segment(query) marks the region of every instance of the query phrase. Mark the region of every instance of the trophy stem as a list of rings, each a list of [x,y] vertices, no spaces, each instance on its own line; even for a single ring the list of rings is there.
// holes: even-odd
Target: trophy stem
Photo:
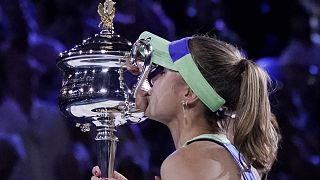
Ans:
[[[116,147],[118,139],[114,134],[116,131],[114,124],[114,119],[109,118],[111,117],[107,117],[100,120],[98,120],[93,122],[97,127],[97,132],[96,139],[95,137],[97,147],[98,163],[99,166],[101,171],[101,178],[112,178],[114,171],[114,167],[115,157]]]

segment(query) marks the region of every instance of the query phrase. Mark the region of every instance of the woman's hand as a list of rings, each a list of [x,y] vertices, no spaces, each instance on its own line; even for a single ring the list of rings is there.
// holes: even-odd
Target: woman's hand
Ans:
[[[145,90],[141,90],[143,89],[137,91],[136,96],[135,102],[138,109],[139,109],[143,112],[145,111],[148,104],[147,98],[148,94],[149,93]],[[142,73],[142,67],[140,67],[141,63],[137,63],[138,66],[134,66],[130,61],[128,58],[125,63],[126,67],[128,71],[135,75],[138,75]]]
[[[139,75],[141,72],[139,68],[140,67],[135,66],[131,63],[129,59],[127,59],[125,63],[126,67],[128,71],[135,75]]]
[[[100,175],[101,177],[101,172],[99,167],[97,166],[95,166],[92,170],[93,177],[92,175],[91,180],[101,180]],[[126,178],[122,175],[116,171],[114,171],[114,173],[113,178],[105,178],[108,180],[129,180]],[[161,178],[162,177],[158,176],[153,177],[156,179],[154,180],[161,180]]]
[[[135,100],[136,106],[139,110],[140,108],[140,111],[145,112],[146,109],[148,105],[148,99],[147,99],[149,95],[149,93],[145,91],[140,89],[140,90],[137,91]]]
[[[101,180],[100,175],[101,177],[101,172],[99,167],[97,166],[95,166],[92,170],[93,177],[92,175],[91,180]],[[115,171],[114,170],[113,178],[106,178],[104,179],[111,180],[128,180],[128,179],[124,177],[124,176],[119,173]]]

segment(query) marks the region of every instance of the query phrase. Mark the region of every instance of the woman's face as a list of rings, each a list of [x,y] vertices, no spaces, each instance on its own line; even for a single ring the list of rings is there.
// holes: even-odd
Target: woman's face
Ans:
[[[179,73],[169,70],[165,68],[163,71],[153,78],[152,78],[151,82],[153,85],[152,89],[149,91],[147,101],[148,99],[148,104],[145,111],[145,115],[152,119],[159,121],[165,124],[172,119],[176,117],[178,113],[182,111],[182,106],[181,102],[183,99],[185,93],[188,89],[186,84]]]

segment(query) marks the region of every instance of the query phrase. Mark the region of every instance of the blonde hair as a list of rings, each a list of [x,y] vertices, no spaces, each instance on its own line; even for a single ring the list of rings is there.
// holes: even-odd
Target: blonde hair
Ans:
[[[233,141],[238,150],[245,156],[246,162],[252,165],[261,172],[266,172],[270,170],[273,163],[276,159],[280,136],[278,126],[274,115],[272,114],[269,99],[269,93],[268,88],[271,82],[267,73],[255,63],[252,61],[245,59],[238,49],[231,45],[213,38],[201,36],[194,36],[189,43],[189,47],[192,55],[202,74],[218,93],[221,96],[226,100],[225,106],[231,111],[235,112],[238,117],[234,119],[226,118],[222,119],[216,116],[216,113],[212,112],[208,109],[206,111],[207,118],[210,124],[216,125],[218,121],[233,121],[233,133],[234,137]],[[223,126],[225,131],[228,126]],[[221,123],[225,125],[230,123]]]

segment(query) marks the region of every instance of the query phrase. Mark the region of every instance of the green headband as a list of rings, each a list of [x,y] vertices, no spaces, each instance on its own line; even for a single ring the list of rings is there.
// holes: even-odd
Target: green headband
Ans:
[[[189,50],[188,45],[188,41],[192,38],[185,38],[174,42],[170,42],[164,39],[149,32],[144,32],[140,35],[139,39],[145,39],[150,38],[150,42],[152,47],[152,52],[151,63],[154,63],[174,71],[178,71],[184,80],[201,101],[213,112],[217,111],[226,101],[221,97],[219,95],[205,79],[199,70],[192,57]]]

